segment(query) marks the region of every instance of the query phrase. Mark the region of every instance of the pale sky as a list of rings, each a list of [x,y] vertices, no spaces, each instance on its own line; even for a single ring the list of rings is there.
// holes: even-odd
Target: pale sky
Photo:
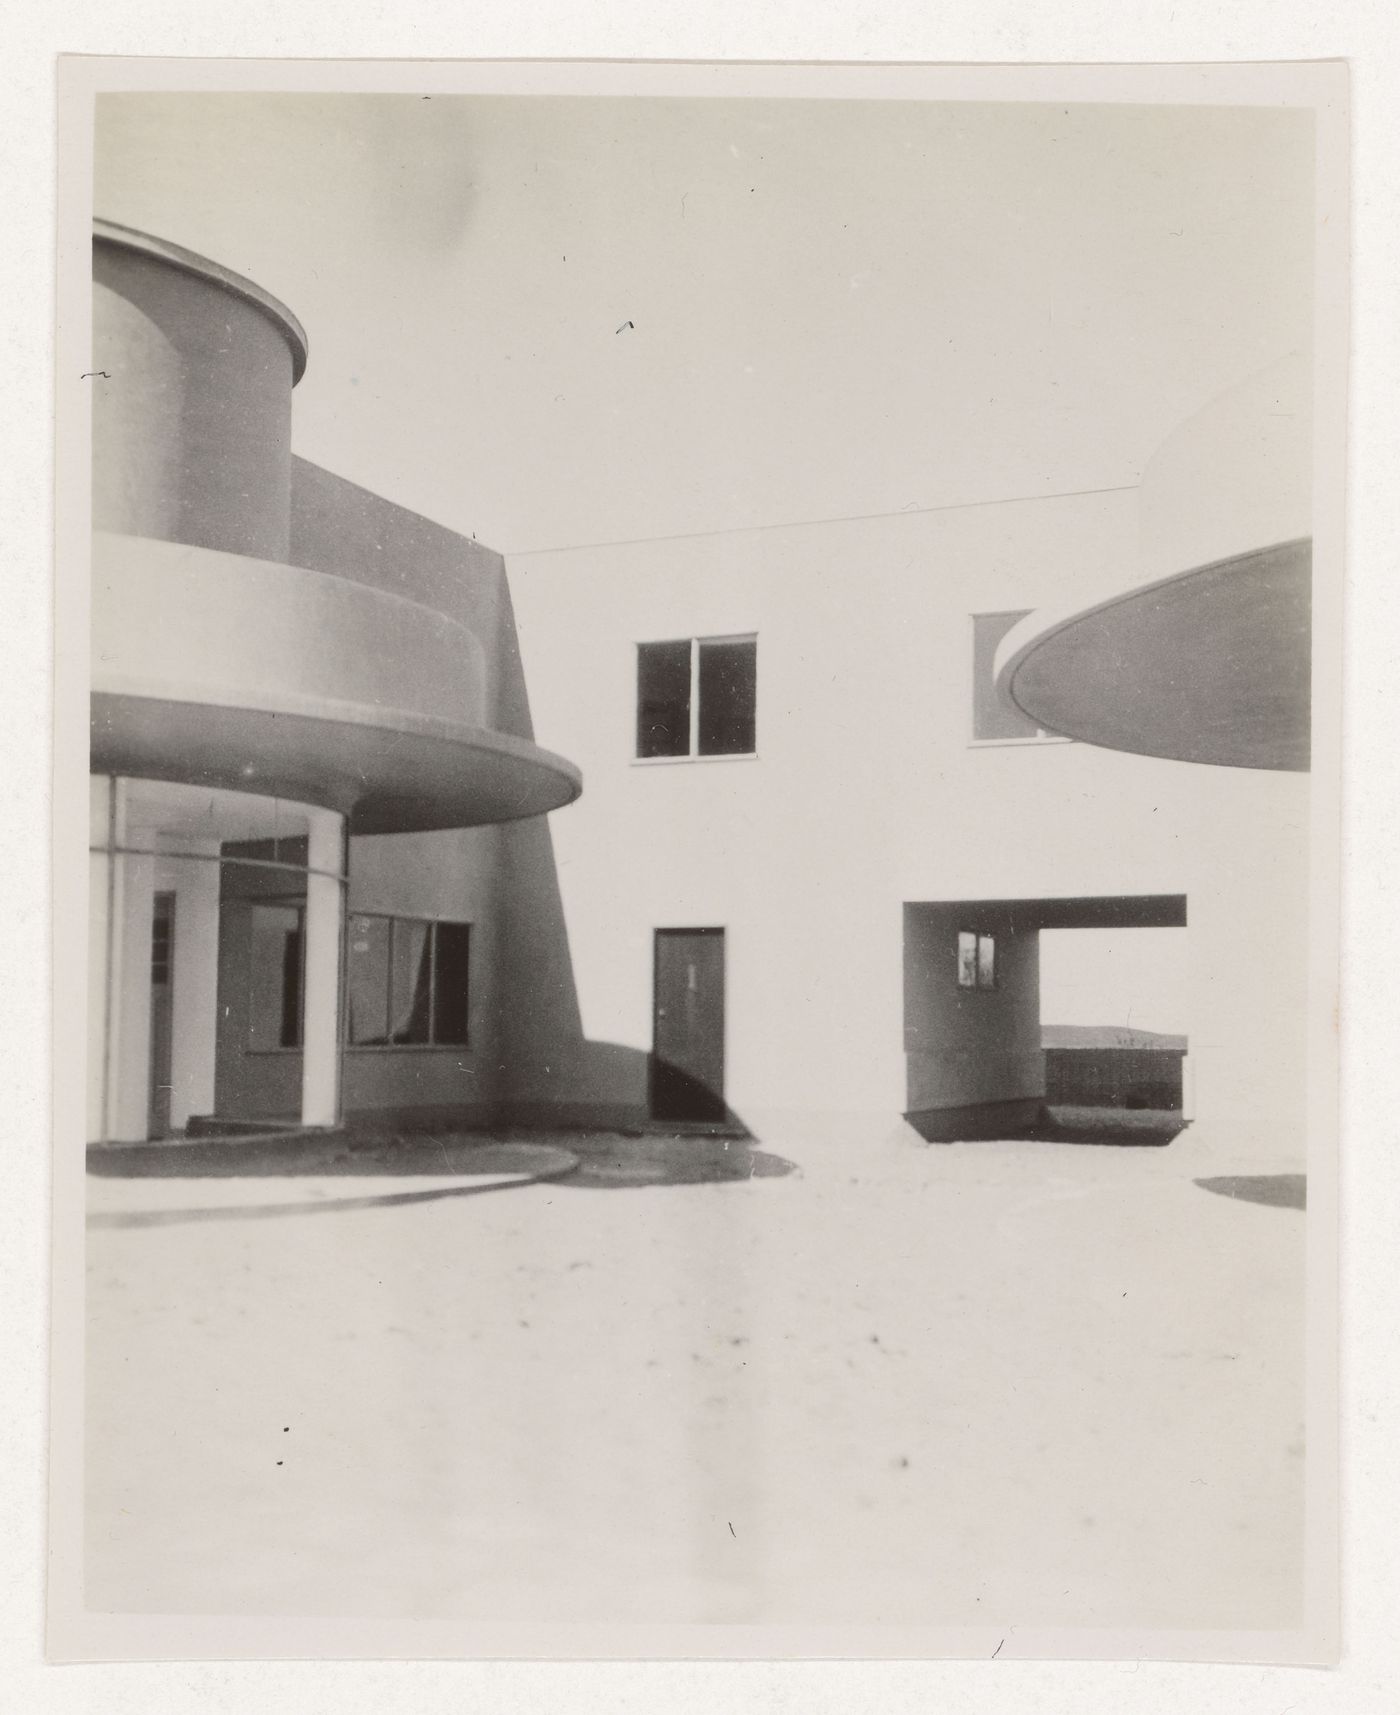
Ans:
[[[1171,1033],[1190,1033],[1188,931],[1184,928],[1042,930],[1040,936],[1041,1018],[1045,1025],[1114,1025]]]
[[[1309,340],[1311,133],[1306,115],[1258,109],[643,99],[195,94],[99,98],[95,212],[184,244],[250,276],[287,302],[309,330],[310,368],[295,397],[295,451],[504,552],[1129,485],[1165,434],[1214,394]]]

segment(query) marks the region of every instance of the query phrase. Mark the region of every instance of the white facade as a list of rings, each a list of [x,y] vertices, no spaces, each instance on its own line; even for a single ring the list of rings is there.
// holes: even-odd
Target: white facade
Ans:
[[[1138,550],[1138,496],[1132,491],[543,554],[507,562],[536,734],[579,760],[588,790],[549,825],[584,1045],[560,1045],[528,1007],[513,1037],[516,1094],[528,1100],[637,1105],[652,1031],[651,936],[663,926],[714,925],[726,928],[726,1100],[739,1117],[756,1123],[775,1109],[902,1114],[910,1104],[903,1015],[903,906],[915,903],[1186,895],[1190,970],[1188,1031],[1199,1124],[1236,1142],[1299,1147],[1303,1114],[1308,789],[1306,776],[1181,765],[1064,742],[973,743],[971,614],[1071,602],[1134,565]],[[649,640],[752,632],[758,640],[756,757],[642,762],[635,758],[636,643]],[[965,1101],[992,1100],[996,1085],[970,1068]]]

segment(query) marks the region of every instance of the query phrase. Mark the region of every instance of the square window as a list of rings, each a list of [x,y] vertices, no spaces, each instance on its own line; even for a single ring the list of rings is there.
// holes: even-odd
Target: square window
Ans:
[[[750,636],[682,639],[638,644],[637,733],[636,755],[640,759],[754,755],[756,748],[756,639]]]
[[[359,913],[348,920],[346,1037],[351,1047],[467,1046],[468,1042],[470,924]]]

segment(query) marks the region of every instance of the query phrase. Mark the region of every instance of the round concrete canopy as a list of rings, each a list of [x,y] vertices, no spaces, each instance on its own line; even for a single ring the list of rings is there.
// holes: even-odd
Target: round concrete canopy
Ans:
[[[571,803],[581,792],[581,774],[571,762],[529,742],[501,732],[399,716],[389,723],[381,710],[349,708],[312,715],[286,707],[219,707],[95,689],[91,698],[93,772],[222,788],[332,808],[346,815],[352,834],[374,834],[470,827],[537,816]]]
[[[1300,771],[1309,768],[1311,540],[1300,538],[1259,549],[1145,584],[1078,610],[1033,612],[1008,632],[995,656],[996,683],[1026,715],[1044,729],[1104,747],[1157,757],[1227,766]]]

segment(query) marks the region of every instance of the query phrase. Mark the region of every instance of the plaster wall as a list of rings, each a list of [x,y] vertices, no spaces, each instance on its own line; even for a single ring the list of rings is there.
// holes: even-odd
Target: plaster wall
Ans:
[[[169,856],[154,860],[153,890],[174,892],[173,978],[174,998],[171,1050],[171,1128],[179,1131],[192,1116],[211,1114],[214,1104],[219,896],[219,865],[215,862]],[[187,841],[184,850],[217,858],[218,842]]]
[[[908,1057],[907,1109],[912,1112],[1041,1098],[1045,1091],[1044,1056],[1040,1043],[1039,934],[1036,930],[1013,931],[1009,923],[995,916],[973,916],[956,908],[908,907],[905,913],[905,1044]],[[996,936],[997,982],[993,989],[962,988],[956,982],[957,942],[960,929]]]
[[[100,241],[94,245],[94,313],[92,369],[99,372],[93,390],[93,523],[100,529],[284,561],[288,544],[292,355],[285,336],[268,316],[224,287],[149,255]]]
[[[503,1093],[500,979],[502,833],[497,827],[350,838],[347,910],[471,923],[469,1044],[465,1048],[347,1049],[342,1062],[342,1104],[347,1116],[454,1108],[465,1117],[492,1117]],[[299,458],[292,460],[290,563],[406,600],[441,615],[472,646],[458,660],[459,696],[470,680],[476,719],[498,730],[529,738],[528,709],[516,654],[502,557],[490,549]],[[423,661],[410,655],[403,664],[411,673],[421,671]]]
[[[718,925],[728,930],[728,1101],[737,1110],[904,1111],[902,912],[904,902],[1185,892],[1192,937],[1191,1030],[1199,1113],[1266,1132],[1300,1125],[1307,780],[1163,762],[1063,742],[986,745],[971,743],[971,614],[1071,601],[1131,569],[1137,554],[1137,495],[1128,492],[522,556],[510,560],[511,588],[537,738],[574,756],[588,782],[583,799],[548,823],[503,832],[510,884],[507,998],[514,1098],[537,1102],[640,1103],[651,1032],[651,937],[656,926]],[[757,757],[641,764],[634,760],[635,646],[639,641],[748,632],[758,634]]]

